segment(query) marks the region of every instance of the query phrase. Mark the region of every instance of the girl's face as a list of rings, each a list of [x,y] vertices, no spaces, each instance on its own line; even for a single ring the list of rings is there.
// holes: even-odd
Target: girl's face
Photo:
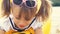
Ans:
[[[26,27],[27,26],[31,23],[34,18],[35,17],[31,17],[31,19],[29,20],[27,20],[23,17],[25,16],[23,12],[23,14],[21,13],[23,15],[19,16],[21,11],[22,12],[23,11],[24,12],[28,10],[29,8],[26,10],[27,6],[26,8],[23,3],[22,6],[17,5],[13,3],[13,0],[12,2],[12,8],[13,20],[17,27],[22,28]],[[36,3],[37,8],[36,9],[37,9],[35,13],[36,14],[37,14],[41,6],[41,0],[36,0],[37,4]],[[22,0],[25,1],[27,0]],[[24,10],[21,9],[23,8]],[[34,9],[36,8],[32,8]],[[25,8],[26,9],[24,9],[24,8]]]

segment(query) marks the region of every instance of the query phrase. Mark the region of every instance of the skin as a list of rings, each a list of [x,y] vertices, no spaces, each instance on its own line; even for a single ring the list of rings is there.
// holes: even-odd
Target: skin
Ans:
[[[19,6],[15,5],[14,3],[12,7],[13,12],[12,13],[14,17],[13,16],[13,20],[17,27],[22,29],[23,28],[28,25],[30,24],[34,17],[33,17],[29,20],[28,21],[24,19],[24,17],[23,16],[19,17],[21,19],[17,19],[19,14],[19,10],[20,10]],[[37,14],[41,6],[41,0],[37,0],[37,9],[36,14]],[[42,34],[42,29],[41,28],[37,28],[35,31],[35,34]],[[0,30],[0,34],[4,34],[4,31],[2,30]],[[24,24],[21,26],[19,25]]]
[[[4,34],[5,32],[6,31],[0,30],[0,34]]]
[[[14,17],[13,16],[13,20],[17,26],[18,27],[22,29],[23,27],[18,26],[22,24],[23,24],[24,27],[30,24],[32,21],[34,17],[33,17],[29,20],[28,21],[24,19],[23,15],[20,17],[18,16],[20,12],[19,9],[20,11],[20,6],[13,4],[12,7],[13,12],[12,13]],[[37,9],[36,13],[37,15],[39,8],[40,10],[41,4],[41,0],[37,0]],[[19,18],[21,19],[16,19]]]

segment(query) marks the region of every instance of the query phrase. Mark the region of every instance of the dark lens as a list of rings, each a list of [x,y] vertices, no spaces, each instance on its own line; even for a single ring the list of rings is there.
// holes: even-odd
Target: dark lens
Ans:
[[[35,1],[26,1],[26,5],[30,7],[34,7],[35,5]]]
[[[19,5],[22,3],[22,0],[13,0],[14,4]]]

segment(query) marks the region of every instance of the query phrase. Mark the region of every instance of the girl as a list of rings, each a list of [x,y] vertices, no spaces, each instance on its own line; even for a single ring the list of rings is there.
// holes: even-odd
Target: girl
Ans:
[[[49,17],[50,7],[50,2],[49,4],[48,0],[3,0],[2,4],[2,8],[3,12],[2,10],[3,14],[4,18],[3,16],[0,20],[0,34],[43,34],[42,31],[42,27],[41,29],[42,25],[42,22],[48,18]]]

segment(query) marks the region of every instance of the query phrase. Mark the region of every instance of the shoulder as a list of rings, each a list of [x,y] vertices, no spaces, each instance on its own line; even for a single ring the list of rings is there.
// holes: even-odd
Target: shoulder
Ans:
[[[9,23],[9,17],[3,16],[5,17],[0,18],[0,25],[7,24],[8,21]]]
[[[0,29],[2,29],[6,31],[10,28],[10,24],[9,17],[3,16],[5,17],[0,18]]]
[[[33,29],[41,28],[43,24],[41,23],[43,22],[35,21],[34,22],[31,26]]]

